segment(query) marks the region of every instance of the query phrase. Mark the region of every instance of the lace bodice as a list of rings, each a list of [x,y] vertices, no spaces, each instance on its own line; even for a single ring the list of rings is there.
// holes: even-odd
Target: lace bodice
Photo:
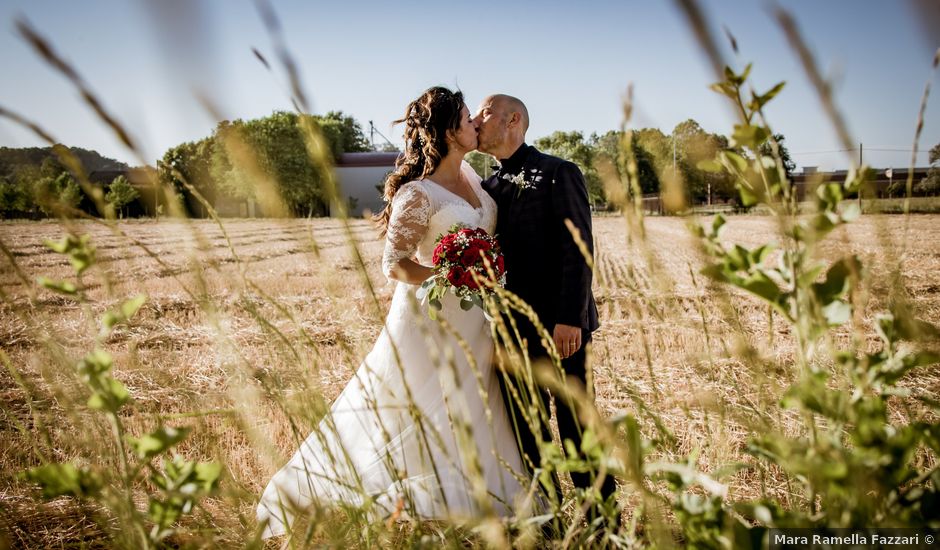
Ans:
[[[468,163],[463,162],[461,167],[481,205],[478,209],[459,196],[429,179],[408,182],[400,187],[392,202],[392,213],[388,225],[382,263],[383,272],[388,278],[394,266],[402,259],[411,258],[423,265],[431,266],[433,251],[438,237],[446,232],[455,224],[481,228],[492,234],[496,223],[496,203],[482,188],[480,178]]]

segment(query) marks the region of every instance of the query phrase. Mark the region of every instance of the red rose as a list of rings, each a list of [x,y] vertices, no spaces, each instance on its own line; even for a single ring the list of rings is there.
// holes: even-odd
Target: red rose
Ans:
[[[468,267],[476,264],[481,261],[480,253],[482,249],[478,240],[473,240],[465,250],[461,258],[461,262],[463,265]]]
[[[449,270],[446,276],[447,279],[450,284],[455,287],[460,286],[461,282],[466,275],[466,271],[460,266],[455,266]]]
[[[494,271],[497,278],[501,277],[505,273],[504,258],[501,254],[496,256],[495,265]]]
[[[472,270],[465,270],[463,275],[460,279],[460,285],[472,290],[477,290],[478,286],[473,279]]]

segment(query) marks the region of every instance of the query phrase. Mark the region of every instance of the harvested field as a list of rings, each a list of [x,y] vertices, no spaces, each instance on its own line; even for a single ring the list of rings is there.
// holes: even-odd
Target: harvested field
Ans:
[[[270,476],[296,448],[296,433],[307,433],[322,406],[338,394],[378,335],[393,289],[379,272],[382,246],[370,224],[357,219],[347,226],[336,220],[231,220],[223,230],[209,221],[128,221],[114,227],[76,221],[74,231],[91,235],[99,263],[81,276],[88,302],[82,305],[37,286],[35,278],[75,279],[67,258],[49,250],[42,241],[61,238],[67,229],[58,223],[0,222],[0,240],[7,252],[0,266],[0,348],[9,367],[0,370],[0,530],[0,547],[59,547],[94,540],[97,527],[87,519],[95,512],[64,499],[38,505],[33,488],[16,475],[44,459],[88,461],[108,440],[108,426],[83,406],[81,383],[63,364],[76,361],[93,348],[100,315],[126,297],[145,292],[148,301],[128,325],[120,327],[101,344],[115,357],[114,376],[126,385],[134,399],[123,411],[125,425],[131,433],[144,433],[162,421],[193,426],[195,432],[176,449],[187,458],[221,461],[226,469],[222,494],[208,502],[205,523],[225,534],[218,545],[234,544],[252,533],[255,501]],[[602,322],[592,346],[598,408],[606,415],[627,411],[639,417],[645,437],[658,438],[655,422],[661,422],[675,438],[653,459],[678,460],[698,451],[697,467],[706,472],[731,462],[751,460],[743,450],[748,437],[766,421],[785,433],[798,422],[776,403],[795,375],[792,333],[755,298],[714,285],[698,273],[703,261],[682,218],[648,218],[644,240],[619,217],[596,217],[595,290]],[[940,215],[866,216],[833,234],[821,251],[829,260],[856,253],[872,268],[866,287],[867,308],[856,313],[854,328],[874,345],[873,313],[885,309],[894,270],[900,264],[900,282],[918,317],[940,325]],[[933,365],[906,377],[901,384],[912,396],[897,403],[891,414],[910,421],[920,413],[915,397],[940,400],[940,367]],[[730,217],[722,237],[749,248],[774,239],[774,217]],[[780,477],[757,479],[751,470],[727,479],[733,498],[757,497],[764,489],[785,504],[797,498]],[[749,345],[758,353],[747,363],[740,358]],[[847,328],[834,340],[851,336]]]

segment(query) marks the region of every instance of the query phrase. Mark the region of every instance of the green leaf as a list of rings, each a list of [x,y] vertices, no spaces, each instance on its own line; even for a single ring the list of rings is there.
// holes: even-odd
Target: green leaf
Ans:
[[[777,95],[782,90],[785,85],[785,82],[780,82],[763,95],[757,95],[756,93],[752,93],[752,100],[749,104],[749,108],[753,111],[759,110]]]
[[[774,244],[769,243],[760,246],[754,249],[749,252],[749,260],[752,265],[759,265],[763,263],[766,258],[775,248]]]
[[[126,321],[135,314],[147,299],[147,295],[141,294],[124,302],[116,309],[106,312],[102,317],[101,322],[102,326],[100,334],[105,337],[116,325]]]
[[[94,259],[91,255],[85,254],[72,254],[69,259],[72,265],[77,274],[81,274],[90,267],[94,263]]]
[[[856,276],[860,273],[862,268],[861,263],[856,256],[851,256],[840,260],[832,264],[827,272],[826,277],[824,282],[813,285],[813,290],[817,300],[823,307],[832,302],[845,296],[849,291],[851,287],[852,277]]]
[[[713,84],[709,86],[711,90],[726,96],[732,99],[736,99],[738,97],[738,93],[737,88],[733,85],[729,83],[725,82],[719,82]]]
[[[841,300],[837,300],[828,304],[822,308],[822,312],[829,326],[838,326],[843,324],[851,319],[852,309],[850,304]]]
[[[731,147],[747,147],[753,150],[757,150],[760,145],[770,136],[769,130],[765,127],[753,125],[735,125],[732,135]]]
[[[929,351],[918,351],[920,352],[913,353],[906,357],[913,366],[918,367],[928,366],[940,363],[940,354]]]
[[[720,163],[714,160],[703,160],[696,164],[697,168],[704,171],[714,173],[719,173],[723,171],[725,166]]]
[[[780,287],[762,271],[758,271],[743,281],[740,287],[760,297],[774,305],[778,305],[778,300],[781,294]]]
[[[587,429],[583,431],[580,447],[580,452],[589,457],[596,457],[600,456],[602,449],[600,441],[595,433],[592,429]]]
[[[650,463],[645,466],[645,471],[648,475],[661,474],[673,474],[679,483],[681,490],[694,485],[699,485],[711,496],[723,497],[727,492],[727,486],[716,481],[712,477],[697,471],[693,468],[685,464],[667,463]]]
[[[726,260],[730,269],[733,271],[747,271],[750,267],[750,256],[749,251],[741,246],[736,244],[733,248],[729,249],[726,254]]]
[[[109,372],[113,364],[113,359],[109,353],[100,349],[96,349],[85,356],[79,363],[77,368],[79,373],[83,376],[83,379],[87,382],[103,373]]]
[[[822,205],[821,209],[830,210],[834,210],[844,197],[842,189],[838,184],[832,182],[823,185],[819,185],[816,189],[816,194]]]
[[[140,294],[124,302],[120,307],[121,312],[126,320],[135,315],[139,309],[147,300],[147,295],[144,294]]]
[[[46,288],[65,295],[72,296],[76,295],[78,291],[76,285],[68,281],[57,281],[41,276],[37,278],[37,283]]]
[[[727,82],[740,86],[742,84],[746,81],[753,65],[749,63],[745,68],[743,72],[739,75],[735,74],[733,70],[729,67],[725,65],[724,72],[725,78]]]
[[[62,254],[64,254],[68,252],[72,246],[73,238],[70,234],[69,236],[64,237],[59,241],[48,240],[48,239],[43,242],[49,248],[55,252]]]
[[[858,219],[861,214],[861,210],[857,202],[853,202],[846,205],[841,215],[842,222],[850,223]]]
[[[748,63],[744,70],[738,78],[738,83],[743,84],[747,80],[752,69],[753,63]]]
[[[717,236],[720,230],[726,223],[726,219],[720,214],[716,214],[713,220],[711,230],[712,235]]]
[[[731,275],[723,264],[714,264],[705,267],[700,270],[700,273],[718,282],[731,282]]]
[[[759,202],[759,197],[753,190],[746,186],[739,183],[735,184],[739,192],[739,195],[741,199],[741,204],[745,207],[749,207],[754,205]]]
[[[201,490],[206,493],[210,493],[218,487],[223,469],[221,463],[213,462],[197,463],[194,470],[196,479],[199,482]]]
[[[876,315],[876,322],[874,326],[878,334],[886,345],[889,345],[895,341],[896,337],[896,332],[894,316],[889,313],[885,314]]]
[[[72,235],[68,235],[59,241],[46,240],[45,243],[47,247],[60,254],[68,254],[71,262],[76,273],[80,274],[95,263],[95,251],[93,247],[89,245],[90,240],[90,236],[86,234],[79,237]]]
[[[764,104],[772,99],[785,87],[786,83],[784,80],[778,83],[762,96],[764,99]]]
[[[811,220],[809,230],[802,237],[805,239],[811,239],[818,241],[834,229],[839,219],[833,220],[830,212],[823,212],[814,216]]]
[[[129,393],[123,384],[117,380],[109,376],[102,381],[100,386],[90,397],[87,403],[89,407],[95,410],[106,410],[112,412],[117,412],[130,398]]]
[[[857,169],[850,169],[846,176],[846,179],[842,187],[846,192],[851,193],[857,192],[867,183],[873,180],[875,175],[874,170],[870,167],[865,165]]]
[[[733,167],[738,173],[742,173],[746,171],[748,166],[748,161],[743,156],[731,151],[722,151],[719,155],[722,160],[727,165]]]
[[[168,502],[163,502],[155,499],[151,499],[148,505],[148,516],[155,524],[161,527],[168,527],[178,520],[182,512],[181,507],[178,503]]]
[[[825,268],[825,265],[821,263],[817,263],[813,265],[803,269],[805,269],[799,276],[798,280],[800,286],[805,287],[812,285],[816,280]]]
[[[39,485],[42,490],[42,497],[50,499],[65,495],[79,497],[93,496],[98,493],[103,486],[103,483],[99,476],[87,469],[78,467],[70,463],[55,464],[55,463],[32,468],[21,474],[23,478]]]
[[[128,437],[128,439],[140,459],[149,459],[166,451],[187,437],[192,429],[187,427],[176,428],[165,426],[161,426],[154,431],[139,438],[132,437]]]
[[[776,160],[771,156],[764,155],[760,155],[756,160],[756,164],[758,164],[763,168],[767,170],[771,170],[776,168]],[[776,174],[772,172],[766,174],[768,177],[772,177]]]
[[[736,80],[736,76],[737,76],[731,68],[730,66],[725,66],[724,69],[724,74],[725,80],[729,82],[733,82]]]

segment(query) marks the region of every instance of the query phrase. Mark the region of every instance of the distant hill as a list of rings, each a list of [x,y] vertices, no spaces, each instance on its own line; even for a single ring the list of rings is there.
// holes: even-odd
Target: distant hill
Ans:
[[[38,147],[19,148],[0,147],[0,177],[10,175],[27,166],[41,167],[44,161],[51,158],[55,160],[52,147],[36,148]],[[77,156],[88,173],[99,171],[125,171],[129,168],[127,164],[101,155],[97,152],[76,147],[68,148]]]

